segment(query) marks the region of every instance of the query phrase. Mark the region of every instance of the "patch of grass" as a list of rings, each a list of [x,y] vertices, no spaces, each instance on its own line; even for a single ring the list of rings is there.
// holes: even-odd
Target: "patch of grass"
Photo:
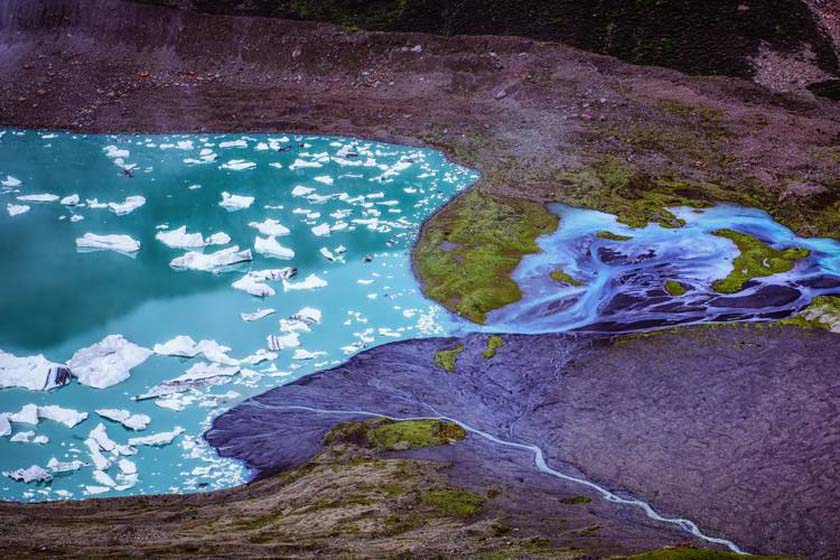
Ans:
[[[488,312],[519,300],[522,296],[519,286],[509,277],[524,255],[538,252],[539,248],[535,241],[538,236],[554,232],[559,220],[542,205],[528,201],[485,195],[474,189],[456,199],[432,217],[424,226],[414,252],[414,265],[426,295],[459,315],[477,323],[483,323]]]
[[[457,358],[463,351],[463,343],[451,349],[438,351],[435,355],[435,362],[437,366],[446,371],[452,373],[456,371]]]
[[[627,241],[632,239],[632,236],[627,236],[616,234],[612,232],[608,231],[600,231],[596,233],[596,237],[606,240],[613,241]]]
[[[420,516],[416,514],[412,514],[406,516],[392,515],[384,519],[384,523],[387,535],[392,536],[404,533],[412,530],[420,526],[423,522]]]
[[[397,422],[386,422],[373,428],[370,441],[375,446],[390,450],[402,447],[406,444],[410,447],[426,447],[444,444],[465,439],[467,435],[466,431],[456,424],[439,420],[408,420]]]
[[[808,306],[793,317],[779,321],[779,324],[785,324],[797,326],[805,328],[819,328],[829,330],[836,333],[840,333],[840,296],[829,295],[814,297]]]
[[[442,490],[435,490],[424,493],[421,498],[423,504],[431,508],[440,514],[464,517],[473,515],[481,509],[486,499],[477,493],[459,489],[444,489]]]
[[[501,336],[495,335],[491,335],[487,340],[487,348],[483,351],[482,356],[485,359],[490,359],[494,357],[497,350],[503,346],[503,340]]]
[[[630,560],[741,560],[744,556],[733,552],[712,550],[699,548],[687,547],[668,547],[657,550],[644,553],[630,557]],[[796,560],[792,557],[770,556],[748,556],[752,560]]]
[[[565,284],[572,286],[577,287],[585,285],[585,282],[578,280],[567,273],[561,269],[554,269],[550,274],[551,279],[557,282]]]
[[[572,505],[579,504],[589,504],[592,500],[587,496],[579,495],[573,497],[561,499],[560,502],[564,504]]]
[[[769,245],[754,237],[744,233],[728,229],[713,231],[714,235],[732,240],[740,251],[733,263],[733,270],[726,278],[715,282],[712,287],[719,293],[735,293],[743,289],[744,284],[753,278],[773,275],[791,270],[797,261],[810,256],[810,251],[803,248],[789,248],[781,250],[774,249]]]
[[[670,280],[665,283],[664,288],[670,295],[679,297],[685,294],[688,290],[679,282],[674,280]]]

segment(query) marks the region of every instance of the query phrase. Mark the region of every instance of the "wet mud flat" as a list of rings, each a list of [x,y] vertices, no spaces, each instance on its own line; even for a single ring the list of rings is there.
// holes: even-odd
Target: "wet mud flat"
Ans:
[[[840,384],[832,373],[839,356],[831,333],[772,326],[708,326],[616,339],[577,335],[506,336],[492,358],[485,358],[487,336],[400,342],[364,352],[339,368],[313,375],[255,398],[219,417],[206,436],[222,455],[238,457],[263,476],[302,463],[318,451],[322,435],[342,417],[287,408],[291,405],[336,410],[362,410],[401,417],[446,415],[503,438],[540,445],[550,465],[579,473],[610,488],[629,492],[663,511],[692,519],[707,533],[727,537],[751,553],[803,555],[810,558],[835,558],[840,550],[836,529],[840,488],[837,474],[840,428],[835,406]],[[452,373],[439,367],[438,352],[458,349]]]

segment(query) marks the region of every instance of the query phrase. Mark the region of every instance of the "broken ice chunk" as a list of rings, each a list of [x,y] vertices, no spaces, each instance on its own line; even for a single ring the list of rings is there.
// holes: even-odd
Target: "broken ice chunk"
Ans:
[[[296,185],[291,192],[292,196],[303,197],[315,192],[315,188],[307,187],[300,185]]]
[[[285,280],[283,282],[284,291],[320,289],[327,286],[327,282],[314,274],[310,274],[301,282],[292,283]]]
[[[249,273],[256,279],[265,281],[272,280],[290,279],[297,275],[297,268],[293,267],[284,267],[286,268],[274,269],[265,269],[253,271]]]
[[[48,193],[44,193],[40,194],[23,195],[15,197],[19,200],[25,202],[42,203],[46,203],[53,202],[60,199],[60,197],[56,195]]]
[[[74,194],[61,198],[60,204],[66,206],[77,206],[80,202],[80,198],[78,194]]]
[[[243,321],[250,322],[256,321],[272,314],[275,313],[275,309],[271,308],[261,308],[256,311],[249,313],[241,313],[240,316]]]
[[[0,414],[0,437],[5,437],[9,436],[12,432],[12,428],[7,414]]]
[[[311,228],[312,233],[317,236],[326,236],[330,234],[330,225],[326,223],[322,223],[322,224],[315,226]]]
[[[89,464],[79,460],[75,460],[68,462],[61,462],[54,457],[49,460],[46,467],[53,473],[64,473],[76,471]]]
[[[31,431],[24,431],[16,433],[11,437],[9,441],[13,443],[29,443],[32,437],[35,436],[35,432],[30,430]]]
[[[22,205],[7,203],[6,208],[9,216],[14,216],[28,212],[32,208],[28,205]]]
[[[204,271],[217,271],[226,267],[253,260],[250,248],[240,251],[238,246],[234,246],[209,254],[200,253],[192,251],[174,259],[170,263],[170,267],[184,269]]]
[[[233,159],[224,164],[219,167],[223,169],[228,169],[234,171],[238,171],[250,169],[256,167],[256,163],[241,159]]]
[[[162,344],[158,344],[154,345],[153,350],[155,354],[163,355],[192,358],[200,352],[196,347],[196,343],[190,336],[179,335]]]
[[[7,187],[11,187],[13,188],[22,185],[22,181],[10,175],[7,175],[6,178],[0,181],[0,185]]]
[[[231,242],[231,237],[227,233],[223,232],[219,232],[212,234],[205,239],[205,245],[225,245]]]
[[[124,409],[97,409],[95,413],[104,418],[119,423],[130,430],[139,431],[145,430],[151,421],[150,416],[143,414],[133,414],[129,411]]]
[[[288,168],[293,171],[299,168],[318,168],[323,167],[321,163],[313,161],[308,161],[300,159],[296,159]]]
[[[295,347],[300,345],[299,336],[297,332],[289,332],[283,335],[267,335],[267,345],[269,349],[274,352],[280,351],[284,349]]]
[[[6,473],[7,476],[17,481],[21,481],[25,483],[36,482],[45,482],[51,480],[52,477],[50,473],[41,467],[36,465],[34,465],[26,469],[19,469]]]
[[[19,387],[31,390],[50,390],[68,383],[70,379],[70,372],[68,368],[62,365],[50,362],[42,355],[23,357],[18,357],[0,350],[0,388]]]
[[[95,250],[111,250],[119,253],[130,254],[139,251],[140,247],[140,243],[127,235],[99,235],[91,233],[86,233],[83,237],[76,239],[76,245],[78,249]]]
[[[313,359],[320,356],[326,355],[326,352],[311,352],[304,349],[297,349],[294,354],[293,357],[294,360],[308,360]]]
[[[227,141],[219,142],[218,147],[224,149],[224,148],[241,147],[247,147],[247,142],[242,139],[237,139],[239,140]]]
[[[153,446],[164,446],[170,444],[179,435],[185,431],[182,427],[176,427],[173,431],[160,433],[152,435],[129,439],[129,445],[136,446],[142,445]]]
[[[145,204],[146,200],[143,196],[127,196],[124,201],[120,203],[111,202],[107,205],[116,215],[127,215]]]
[[[71,429],[88,418],[88,413],[75,410],[54,405],[38,406],[38,414],[39,418],[49,420],[63,424]]]
[[[337,259],[336,258],[334,254],[327,248],[323,246],[320,250],[320,254],[325,257],[328,261],[333,262]]]
[[[177,383],[202,380],[217,377],[227,377],[235,375],[241,370],[238,366],[225,367],[218,363],[208,363],[202,362],[192,365],[184,374],[168,382]]]
[[[253,354],[242,359],[241,362],[247,364],[251,365],[255,365],[265,361],[273,360],[277,358],[278,354],[274,352],[268,352],[263,349],[259,349]]]
[[[229,211],[234,211],[249,208],[255,200],[254,197],[231,194],[227,192],[222,192],[222,201],[218,204]]]
[[[113,159],[118,158],[128,158],[130,154],[129,150],[125,149],[121,149],[114,145],[110,145],[103,148],[106,156]]]
[[[212,362],[228,365],[233,365],[235,366],[239,364],[238,360],[231,358],[226,354],[231,350],[231,348],[220,344],[214,340],[209,340],[203,339],[196,346],[196,350],[200,353],[204,355],[204,357]]]
[[[250,222],[248,226],[257,229],[262,235],[272,237],[288,235],[290,231],[286,226],[282,225],[279,221],[269,218],[261,222]]]
[[[89,437],[84,442],[88,449],[88,451],[94,466],[98,470],[106,470],[111,467],[111,461],[106,458],[101,452],[99,443],[93,438]]]
[[[78,350],[68,362],[71,371],[81,384],[101,389],[117,384],[129,378],[131,369],[140,365],[152,354],[151,350],[129,342],[121,335],[109,335],[99,342],[89,347]]]
[[[182,226],[176,229],[165,231],[159,231],[155,236],[157,240],[172,248],[188,249],[189,248],[201,248],[206,245],[203,237],[201,233],[187,233],[186,226]]]
[[[113,488],[117,485],[113,478],[109,475],[103,471],[99,470],[93,470],[93,476],[95,481],[105,487]]]
[[[35,404],[27,404],[22,406],[21,411],[9,415],[8,419],[12,422],[17,423],[22,423],[36,425],[39,423],[38,408]]]
[[[233,288],[244,291],[251,295],[262,298],[275,296],[276,292],[273,288],[266,284],[257,280],[250,272],[231,284]]]
[[[32,440],[32,443],[43,445],[49,443],[49,439],[47,436],[43,435],[37,435],[39,436],[35,436]]]
[[[254,244],[255,251],[266,256],[284,259],[291,259],[296,255],[292,249],[280,245],[274,237],[270,237],[264,238],[257,236]]]
[[[310,307],[304,307],[289,318],[302,321],[310,325],[321,323],[322,317],[322,312],[318,309]]]
[[[122,458],[118,462],[118,466],[122,474],[126,475],[130,475],[137,474],[137,468],[135,463],[127,459]]]
[[[318,176],[314,178],[314,180],[322,183],[328,185],[333,185],[334,183],[334,179],[330,176]]]

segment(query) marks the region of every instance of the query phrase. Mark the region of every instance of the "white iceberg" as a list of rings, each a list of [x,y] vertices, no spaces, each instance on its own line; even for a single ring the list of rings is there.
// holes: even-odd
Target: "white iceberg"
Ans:
[[[164,446],[172,443],[173,440],[185,431],[180,427],[176,427],[173,431],[160,433],[152,435],[129,439],[129,445],[136,446],[142,445],[153,446]]]
[[[35,436],[35,432],[30,430],[31,431],[24,431],[16,433],[11,437],[9,441],[13,443],[29,443],[32,437]]]
[[[322,319],[322,312],[318,309],[310,307],[304,307],[298,311],[298,312],[291,316],[291,319],[299,320],[311,325],[320,323]]]
[[[326,281],[314,274],[311,274],[302,281],[293,283],[286,280],[283,281],[283,285],[284,291],[303,290],[309,290],[323,288],[328,285]]]
[[[250,208],[256,198],[250,196],[232,195],[227,192],[222,192],[222,200],[219,205],[227,210],[232,211]]]
[[[48,193],[44,193],[40,194],[36,194],[16,196],[17,200],[24,202],[41,203],[48,203],[53,202],[60,199],[60,197],[56,195]]]
[[[321,163],[314,161],[308,161],[300,159],[296,159],[289,167],[290,170],[295,170],[299,168],[318,168],[323,167]]]
[[[99,342],[89,347],[78,350],[68,362],[72,374],[84,385],[96,388],[108,388],[129,378],[131,369],[143,363],[153,352],[148,349],[127,341],[122,335],[109,335]]]
[[[8,477],[12,478],[14,480],[26,483],[35,482],[45,482],[51,480],[52,477],[50,473],[41,467],[36,465],[34,465],[26,469],[19,469],[6,473]]]
[[[256,279],[264,281],[275,280],[290,279],[297,274],[297,268],[293,267],[285,267],[278,269],[266,269],[250,271],[250,274]]]
[[[114,488],[117,484],[110,475],[101,470],[94,470],[93,473],[94,480],[101,485],[111,488]]]
[[[112,489],[106,486],[92,485],[85,485],[84,490],[85,494],[90,495],[96,495],[108,492]]]
[[[128,429],[136,431],[141,431],[146,429],[152,420],[148,415],[142,414],[133,414],[129,411],[124,409],[97,409],[95,413],[104,418],[119,423]]]
[[[280,245],[274,237],[263,238],[258,236],[256,237],[254,247],[256,252],[266,256],[284,259],[291,259],[296,255],[292,249]]]
[[[126,197],[124,201],[120,203],[112,202],[108,204],[109,209],[118,215],[127,215],[145,204],[146,200],[143,196],[136,195]]]
[[[197,381],[219,377],[229,377],[237,374],[240,370],[239,365],[227,367],[218,363],[211,363],[201,362],[193,365],[183,374],[165,383],[179,383]]]
[[[80,202],[80,198],[78,194],[73,194],[60,199],[60,204],[64,206],[77,206]]]
[[[267,351],[263,349],[259,349],[253,354],[242,359],[241,362],[250,365],[256,365],[265,361],[275,360],[279,355],[275,352]]]
[[[76,238],[76,247],[80,249],[99,250],[110,250],[121,253],[128,254],[134,253],[140,250],[140,243],[127,235],[99,235],[91,233],[87,233],[81,238]]]
[[[118,462],[118,466],[122,474],[127,475],[132,475],[137,474],[137,467],[135,463],[127,459],[122,458]]]
[[[243,291],[251,295],[262,298],[275,296],[276,292],[273,288],[257,279],[250,273],[248,273],[230,285],[234,288]]]
[[[223,232],[217,232],[212,234],[205,239],[205,245],[225,245],[231,242],[231,237],[227,233]]]
[[[13,188],[22,185],[22,181],[10,175],[7,175],[6,178],[0,181],[0,185]]]
[[[129,150],[125,149],[121,149],[114,145],[110,145],[103,148],[105,152],[105,156],[113,159],[120,158],[128,158],[130,154]]]
[[[54,405],[38,406],[38,416],[39,418],[61,423],[71,429],[88,418],[88,413],[75,410]]]
[[[196,343],[191,337],[183,335],[179,335],[162,344],[158,344],[154,345],[153,350],[155,354],[191,358],[197,355],[199,351],[196,347]]]
[[[53,473],[64,473],[77,471],[83,467],[88,466],[88,464],[80,460],[75,460],[68,462],[61,462],[54,457],[49,460],[46,467]]]
[[[43,435],[38,435],[32,439],[32,443],[43,445],[49,443],[49,439],[47,436]]]
[[[94,466],[98,470],[106,470],[111,467],[111,461],[106,458],[101,452],[99,443],[94,439],[89,437],[84,442],[88,449],[88,451]]]
[[[325,247],[321,247],[320,252],[321,255],[325,257],[328,261],[333,262],[335,262],[336,258],[334,254],[327,248]]]
[[[12,427],[10,422],[8,418],[8,414],[0,414],[0,437],[5,437],[9,436],[12,432]]]
[[[232,266],[240,263],[252,261],[253,259],[250,249],[240,251],[238,246],[237,245],[208,254],[193,252],[192,251],[174,259],[170,262],[170,266],[175,268],[204,271],[216,271],[225,267]]]
[[[250,322],[256,321],[266,317],[276,312],[276,310],[272,308],[260,308],[254,312],[248,313],[241,313],[240,316],[243,321]]]
[[[42,355],[23,357],[18,357],[0,350],[0,388],[20,387],[31,390],[50,390],[63,385],[70,381],[70,372],[67,367],[49,361]]]
[[[32,208],[28,205],[21,205],[17,204],[7,203],[6,209],[9,216],[14,216],[22,214],[27,212]]]
[[[326,223],[323,223],[318,225],[311,228],[312,233],[317,236],[325,236],[329,235],[331,230],[330,225]]]
[[[297,349],[294,354],[293,357],[294,360],[308,360],[313,359],[320,356],[326,355],[326,352],[311,352],[304,349]]]
[[[237,140],[229,141],[225,141],[218,144],[218,147],[223,149],[227,148],[240,147],[247,147],[247,142],[241,138]]]
[[[310,187],[306,187],[301,185],[296,185],[291,192],[292,196],[303,197],[315,192],[316,189]]]
[[[220,168],[225,169],[236,171],[251,169],[256,167],[256,163],[241,159],[233,159],[224,164],[221,165]]]
[[[288,235],[291,231],[285,226],[278,221],[270,218],[268,218],[262,222],[250,222],[248,226],[257,229],[263,236],[274,237]]]
[[[285,349],[295,347],[300,345],[299,336],[297,332],[291,332],[281,335],[267,335],[267,345],[270,351],[275,352],[281,351]]]
[[[228,365],[237,366],[239,361],[228,356],[227,354],[232,348],[220,344],[214,340],[202,339],[196,346],[197,352],[201,354],[207,359],[212,362]]]
[[[205,240],[201,233],[187,233],[187,226],[182,226],[176,229],[164,231],[160,231],[156,233],[155,238],[169,247],[181,249],[202,248],[206,246]]]
[[[334,179],[330,176],[318,176],[314,178],[315,181],[328,185],[333,185],[334,183]]]
[[[9,415],[8,420],[14,423],[23,423],[32,425],[36,425],[39,423],[38,408],[35,404],[24,404],[20,411]]]

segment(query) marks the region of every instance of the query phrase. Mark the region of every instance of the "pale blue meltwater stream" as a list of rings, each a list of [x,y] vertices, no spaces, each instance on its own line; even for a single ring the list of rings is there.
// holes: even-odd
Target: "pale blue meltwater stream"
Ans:
[[[110,335],[121,335],[142,354],[180,335],[229,347],[189,358],[152,353],[123,380],[78,379],[51,391],[10,388],[0,390],[0,418],[10,419],[9,433],[0,439],[0,499],[36,500],[211,490],[242,483],[249,474],[236,462],[220,459],[201,437],[214,417],[248,397],[320,369],[336,365],[362,349],[399,339],[456,334],[478,329],[424,298],[411,271],[409,250],[421,223],[458,192],[476,180],[477,174],[447,161],[439,152],[342,138],[287,135],[84,135],[10,130],[0,133],[0,329],[0,360],[41,355],[58,365]],[[521,301],[491,313],[485,330],[527,333],[571,330],[628,331],[702,321],[774,319],[802,307],[815,295],[840,291],[840,244],[827,239],[801,239],[760,211],[726,205],[704,210],[673,209],[687,224],[681,228],[627,228],[607,214],[555,205],[550,208],[562,218],[559,230],[538,240],[543,252],[525,257],[513,276],[525,294]],[[763,278],[730,297],[714,293],[711,282],[728,274],[737,251],[731,241],[711,234],[724,227],[754,235],[776,247],[805,246],[812,253],[788,273]],[[208,255],[234,247],[251,252],[252,260],[210,272],[174,266],[190,251]],[[220,375],[193,375],[190,386],[158,398],[135,399],[203,364]],[[95,412],[114,408],[151,419],[144,430],[132,430]],[[86,235],[123,235],[118,251],[76,248]],[[88,415],[73,427],[49,418],[52,405]],[[36,464],[50,480],[26,482],[10,477]],[[565,286],[548,277],[558,267],[584,283],[580,287]],[[663,282],[674,279],[689,289],[683,298],[664,293]],[[633,239],[611,242],[595,236],[604,229]],[[274,278],[242,280],[248,272],[275,270]],[[261,299],[231,285],[235,282],[252,291],[267,290],[275,294]],[[129,440],[163,434],[157,446]],[[181,241],[210,246],[190,249],[171,247]],[[259,309],[274,310],[263,318],[247,317]],[[172,233],[185,225],[187,237]]]

